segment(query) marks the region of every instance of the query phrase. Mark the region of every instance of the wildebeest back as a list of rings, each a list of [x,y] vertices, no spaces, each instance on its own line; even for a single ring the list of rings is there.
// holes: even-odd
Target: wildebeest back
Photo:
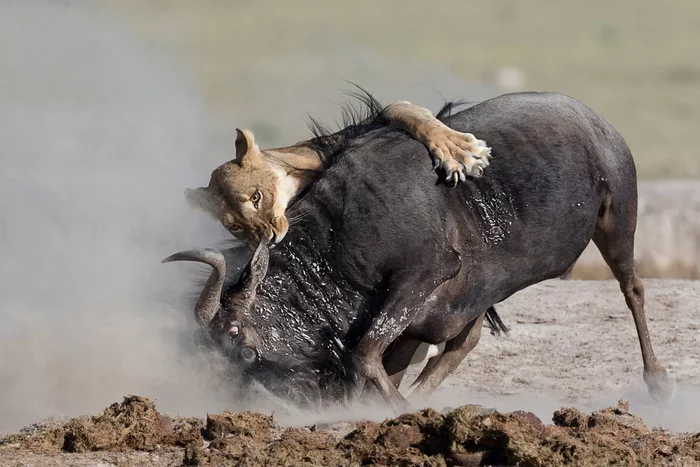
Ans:
[[[466,180],[454,189],[438,182],[425,146],[392,129],[377,130],[359,138],[345,155],[333,164],[299,204],[302,209],[321,210],[325,214],[311,217],[319,223],[318,233],[337,253],[336,265],[351,283],[370,290],[393,272],[420,267],[415,261],[418,252],[454,248],[474,269],[469,301],[477,307],[483,297],[499,301],[527,285],[563,274],[585,248],[595,228],[596,215],[606,194],[612,190],[636,203],[636,185],[622,175],[635,170],[628,147],[617,131],[595,112],[572,98],[555,93],[515,93],[485,101],[447,118],[446,123],[457,130],[472,133],[492,147],[493,157],[482,178]]]

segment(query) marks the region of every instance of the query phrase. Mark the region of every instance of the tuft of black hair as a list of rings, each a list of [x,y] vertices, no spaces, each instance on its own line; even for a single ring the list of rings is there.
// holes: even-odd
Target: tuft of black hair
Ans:
[[[389,127],[390,122],[386,114],[386,108],[369,92],[355,83],[348,82],[357,89],[345,93],[353,100],[341,105],[341,121],[335,124],[335,130],[311,116],[308,116],[310,130],[315,137],[309,141],[304,143],[317,152],[326,168],[334,163],[336,158],[347,150],[353,139],[378,129]],[[440,121],[449,117],[457,110],[462,110],[476,104],[476,102],[463,100],[446,102],[435,117]]]
[[[479,103],[475,101],[459,100],[457,101],[450,101],[446,102],[436,115],[436,118],[441,121],[451,116],[456,111],[460,111]]]
[[[502,334],[508,337],[509,333],[509,330],[503,322],[492,305],[486,312],[485,316],[487,323],[492,335],[500,336]]]
[[[346,151],[352,140],[371,131],[389,126],[389,120],[386,115],[385,108],[373,95],[355,83],[350,83],[358,90],[345,92],[353,101],[341,105],[342,113],[340,122],[336,124],[335,130],[309,115],[309,128],[314,136],[307,144],[319,154],[325,167],[331,165],[339,155]]]

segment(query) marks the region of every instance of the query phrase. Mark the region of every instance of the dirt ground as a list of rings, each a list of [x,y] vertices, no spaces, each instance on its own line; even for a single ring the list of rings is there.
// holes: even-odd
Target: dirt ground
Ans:
[[[231,413],[209,414],[206,419],[173,419],[158,413],[152,401],[136,396],[128,396],[121,404],[114,403],[98,416],[75,418],[63,424],[36,426],[5,439],[0,446],[3,465],[156,465],[161,466],[184,465],[527,465],[695,465],[700,463],[700,435],[674,435],[659,429],[652,430],[639,418],[629,413],[629,404],[621,401],[614,407],[594,412],[589,416],[575,409],[563,408],[554,413],[553,424],[545,424],[532,413],[520,410],[505,415],[492,409],[469,405],[441,413],[432,409],[426,409],[379,423],[369,421],[337,425],[281,428],[271,416],[257,413]]]
[[[213,465],[221,463],[296,465],[356,465],[370,463],[385,465],[475,465],[484,464],[559,465],[597,465],[615,462],[624,465],[700,465],[700,281],[646,280],[647,312],[656,353],[678,381],[677,397],[665,406],[654,405],[646,394],[641,378],[641,359],[632,321],[616,284],[611,281],[552,281],[531,287],[501,304],[497,309],[511,330],[510,338],[494,337],[485,332],[479,345],[429,402],[416,402],[417,407],[427,405],[436,408],[380,422],[388,415],[375,408],[295,420],[254,414],[214,414],[205,419],[172,419],[159,413],[149,400],[131,396],[94,417],[79,417],[66,422],[48,421],[29,427],[18,435],[7,436],[0,446],[0,465],[22,466],[71,465]],[[619,398],[630,403],[618,406]]]

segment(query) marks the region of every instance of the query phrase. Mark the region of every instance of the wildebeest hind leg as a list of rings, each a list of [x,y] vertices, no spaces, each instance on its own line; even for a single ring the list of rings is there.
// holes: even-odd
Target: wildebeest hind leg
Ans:
[[[383,361],[384,367],[390,379],[395,387],[399,388],[406,370],[410,364],[414,355],[421,344],[420,341],[402,338],[399,338],[394,348],[388,355],[384,356]]]
[[[467,355],[478,343],[481,335],[481,331],[485,314],[484,312],[465,327],[457,336],[446,343],[445,348],[442,354],[432,358],[411,386],[413,390],[411,398],[421,398],[426,397],[432,393],[442,382],[447,377],[457,368]]]
[[[593,240],[619,283],[628,307],[632,313],[641,347],[644,369],[643,376],[651,396],[658,401],[665,401],[671,399],[675,392],[675,382],[658,360],[654,354],[645,316],[644,304],[645,300],[643,284],[637,274],[637,269],[634,259],[634,235],[636,223],[636,203],[620,203],[616,204],[608,199],[601,208]]]

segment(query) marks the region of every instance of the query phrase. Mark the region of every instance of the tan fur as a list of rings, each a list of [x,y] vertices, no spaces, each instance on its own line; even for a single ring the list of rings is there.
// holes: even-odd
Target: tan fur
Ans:
[[[400,101],[388,106],[386,112],[391,124],[406,131],[427,147],[434,158],[436,168],[443,168],[446,172],[446,178],[456,184],[460,181],[465,181],[467,176],[478,178],[489,164],[491,152],[484,141],[478,139],[472,134],[459,132],[450,128],[435,118],[429,110],[412,104],[406,101]]]
[[[209,213],[217,219],[235,236],[255,246],[261,239],[269,243],[282,241],[290,226],[285,214],[290,201],[324,169],[319,154],[302,143],[289,147],[261,151],[256,144],[251,130],[237,130],[236,147],[236,158],[214,169],[208,187],[186,190],[186,196],[192,205]],[[387,107],[386,112],[391,124],[410,133],[414,138],[426,145],[435,158],[436,165],[445,169],[449,180],[456,183],[468,176],[479,177],[488,163],[490,150],[483,141],[478,140],[471,134],[454,131],[435,118],[427,109],[405,102],[398,102]],[[256,207],[253,198],[257,192],[261,198]]]
[[[288,228],[285,212],[289,200],[279,199],[287,177],[284,171],[273,170],[276,164],[270,163],[255,143],[253,134],[248,130],[237,130],[238,136],[236,143],[236,158],[216,168],[213,172],[208,187],[185,191],[187,198],[195,206],[213,215],[235,236],[253,244],[262,239],[269,241],[283,238]],[[299,178],[291,177],[291,190],[295,193],[299,190]],[[257,193],[261,196],[256,205],[252,199]]]

